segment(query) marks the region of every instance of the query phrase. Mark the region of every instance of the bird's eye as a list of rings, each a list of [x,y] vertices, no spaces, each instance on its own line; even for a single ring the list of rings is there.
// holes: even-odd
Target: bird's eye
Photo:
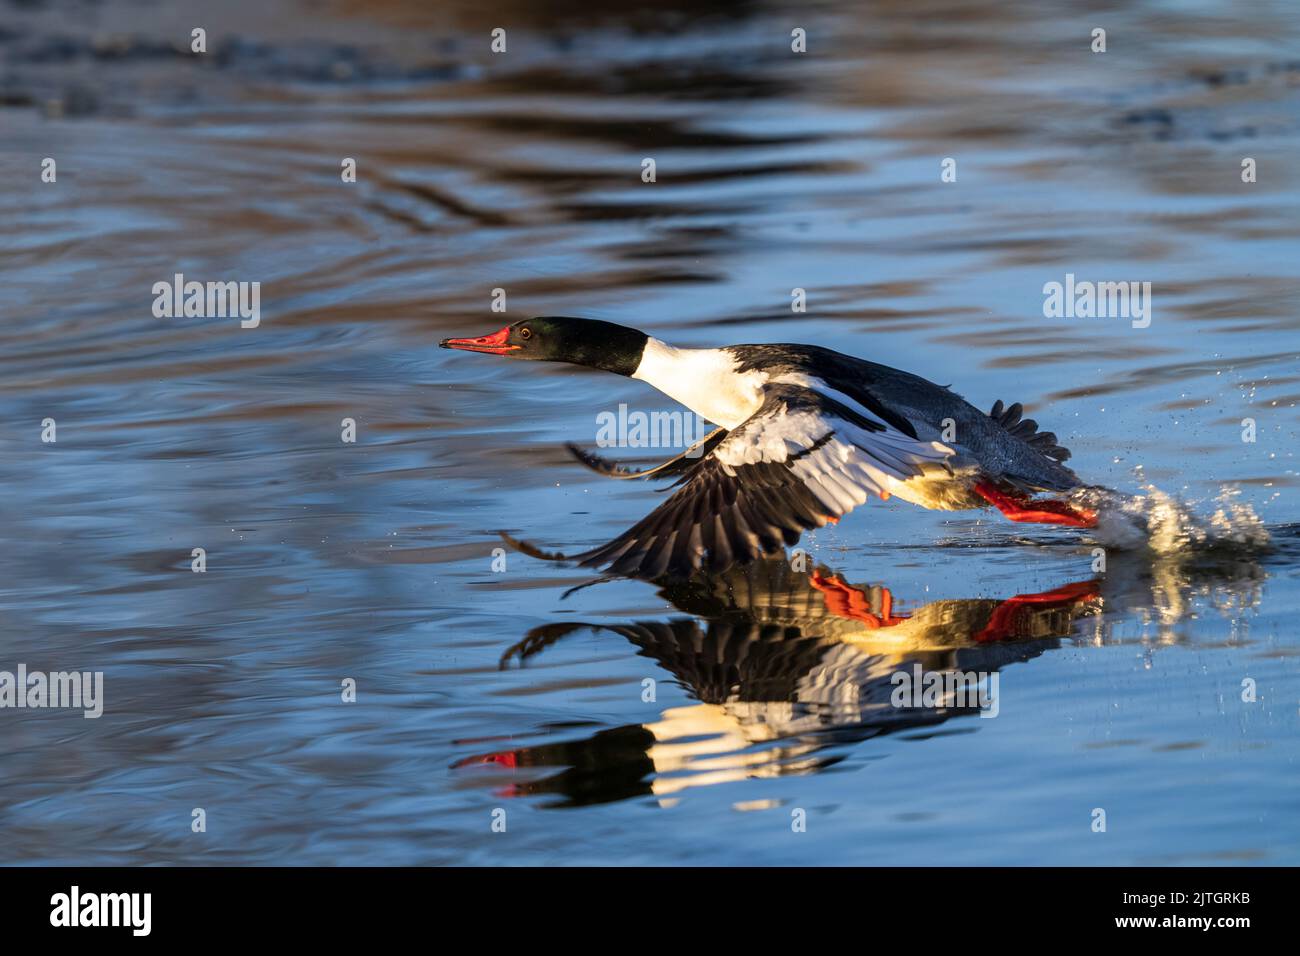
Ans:
[[[526,327],[520,330],[519,335],[521,339],[527,340],[531,338],[532,334],[531,330]]]

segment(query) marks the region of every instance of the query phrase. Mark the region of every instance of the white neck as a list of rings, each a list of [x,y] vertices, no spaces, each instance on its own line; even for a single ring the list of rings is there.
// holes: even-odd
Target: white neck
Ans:
[[[728,429],[735,428],[754,413],[761,404],[761,389],[768,376],[760,371],[737,373],[735,358],[724,349],[679,349],[652,337],[647,340],[640,363],[632,377],[646,382],[706,419]]]

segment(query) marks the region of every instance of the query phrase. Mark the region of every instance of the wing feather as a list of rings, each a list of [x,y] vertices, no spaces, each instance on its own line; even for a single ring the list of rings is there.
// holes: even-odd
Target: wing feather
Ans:
[[[766,386],[763,406],[685,471],[669,499],[616,539],[575,557],[586,566],[604,566],[616,573],[656,579],[666,574],[687,575],[702,566],[715,571],[773,552],[796,542],[802,532],[838,519],[867,500],[890,492],[895,482],[918,476],[926,466],[945,463],[955,450],[902,433],[890,423],[870,419],[812,388],[783,383]]]

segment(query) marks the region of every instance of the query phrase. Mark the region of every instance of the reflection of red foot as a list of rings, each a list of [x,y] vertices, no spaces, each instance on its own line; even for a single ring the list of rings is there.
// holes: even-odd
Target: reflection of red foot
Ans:
[[[1073,507],[1065,502],[1049,499],[1017,498],[1000,491],[987,481],[974,484],[972,490],[995,507],[1010,520],[1020,522],[1058,524],[1086,528],[1094,527],[1097,522],[1096,512],[1086,509]]]
[[[994,610],[985,628],[973,636],[976,642],[986,642],[1002,640],[1015,636],[1016,632],[1018,612],[1023,608],[1034,607],[1045,610],[1068,607],[1094,599],[1100,595],[1100,584],[1094,581],[1072,583],[1048,592],[1015,596],[1006,600]]]
[[[515,769],[517,764],[518,751],[505,751],[484,755],[467,757],[451,765],[455,768],[467,766],[493,763],[506,768]]]
[[[870,628],[891,627],[908,619],[906,615],[895,616],[892,612],[892,595],[888,589],[881,588],[880,614],[871,611],[869,598],[864,590],[847,584],[836,575],[825,577],[814,571],[809,579],[812,586],[823,593],[827,610],[833,615],[862,622]]]

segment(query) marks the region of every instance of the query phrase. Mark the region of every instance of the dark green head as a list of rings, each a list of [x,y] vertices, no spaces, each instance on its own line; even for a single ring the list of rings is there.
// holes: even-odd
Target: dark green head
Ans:
[[[640,363],[648,335],[637,330],[604,321],[569,317],[545,316],[521,320],[490,334],[474,338],[449,338],[440,342],[443,348],[480,352],[512,358],[561,362],[601,369],[623,375],[631,375]]]

